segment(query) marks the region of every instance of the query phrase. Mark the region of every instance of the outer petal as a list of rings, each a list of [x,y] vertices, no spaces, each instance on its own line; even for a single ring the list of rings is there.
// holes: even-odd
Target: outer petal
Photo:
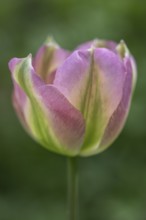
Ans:
[[[25,128],[27,131],[28,129],[28,128],[25,118],[25,114],[24,114],[27,101],[27,97],[23,90],[20,87],[15,81],[13,77],[13,74],[12,77],[14,88],[12,99],[13,103],[13,105],[22,124]],[[12,73],[14,72],[14,69],[16,65],[20,62],[20,59],[15,58],[13,59],[9,62],[9,68]]]
[[[119,134],[123,127],[126,120],[128,114],[131,101],[132,93],[132,69],[131,60],[128,58],[127,58],[124,60],[127,72],[126,71],[126,76],[123,89],[123,93],[122,98],[116,110],[113,114],[110,119],[107,127],[101,142],[98,150],[99,152],[103,150],[111,144],[116,138]]]
[[[90,155],[97,151],[100,145],[100,142],[102,138],[110,118],[116,109],[120,102],[122,95],[123,88],[125,77],[125,69],[123,64],[120,58],[113,52],[103,48],[97,48],[94,53],[94,65],[92,81],[92,87],[90,91],[90,95],[88,103],[88,107],[86,115],[86,122],[87,126],[85,139],[83,147],[81,151],[81,155],[89,156]]]
[[[120,102],[122,96],[123,86],[125,78],[125,74],[126,70],[119,56],[113,52],[107,49],[101,48],[90,50],[77,51],[68,58],[57,72],[55,77],[54,84],[67,98],[67,99],[83,113],[86,123],[86,130],[84,143],[80,153],[83,155],[88,155],[99,147],[99,144],[103,135],[109,120],[111,116],[116,109]]]
[[[64,147],[65,151],[67,151],[67,150],[73,154],[79,152],[81,146],[83,142],[83,139],[85,131],[85,126],[83,118],[80,112],[73,107],[68,101],[58,90],[58,89],[53,86],[49,85],[45,85],[47,86],[40,87],[39,90],[40,96],[41,94],[42,101],[46,109],[46,115],[48,116],[50,123],[50,125],[54,133],[55,133],[60,145]],[[65,149],[66,146],[69,149]]]
[[[24,126],[26,130],[28,129],[27,124],[25,120],[24,110],[27,102],[27,98],[25,94],[21,88],[15,83],[14,84],[14,90],[12,99],[13,103],[13,105],[21,122],[23,126]]]
[[[64,96],[53,86],[49,85],[45,85],[41,79],[36,75],[32,66],[31,65],[31,57],[29,56],[28,58],[20,59],[10,61],[10,66],[13,73],[13,78],[16,82],[23,90],[26,95],[27,93],[27,106],[23,113],[25,117],[26,122],[33,137],[44,146],[49,149],[53,151],[72,156],[76,155],[79,151],[83,141],[85,127],[83,118],[80,112],[72,106]]]
[[[36,72],[42,79],[48,83],[52,83],[54,79],[56,69],[60,66],[67,57],[69,54],[69,52],[59,47],[59,45],[49,38],[45,43],[38,51],[33,61],[33,65]]]

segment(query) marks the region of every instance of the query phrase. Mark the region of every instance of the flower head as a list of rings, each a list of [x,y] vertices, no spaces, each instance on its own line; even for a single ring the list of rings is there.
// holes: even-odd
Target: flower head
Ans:
[[[9,67],[11,72],[14,85],[13,101],[14,107],[22,124],[29,134],[42,145],[48,149],[57,153],[72,156],[80,155],[85,156],[93,155],[102,151],[108,147],[115,139],[122,129],[128,114],[133,90],[136,79],[136,67],[134,59],[123,41],[117,45],[116,43],[102,40],[96,40],[80,45],[75,51],[70,52],[60,48],[58,44],[50,38],[38,51],[34,58],[30,55],[25,58],[13,58],[9,63]]]

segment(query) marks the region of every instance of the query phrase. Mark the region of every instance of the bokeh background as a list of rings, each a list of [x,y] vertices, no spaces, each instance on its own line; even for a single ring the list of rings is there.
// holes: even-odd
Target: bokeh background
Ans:
[[[12,84],[9,71],[7,65],[9,59],[15,56],[20,57],[24,57],[31,52],[33,55],[48,35],[53,35],[56,40],[64,47],[68,49],[72,49],[82,42],[97,38],[111,39],[117,41],[124,39],[137,61],[138,69],[138,80],[129,117],[123,132],[113,145],[113,146],[102,154],[87,158],[81,158],[79,163],[80,175],[80,220],[146,220],[146,106],[145,96],[146,92],[146,5],[145,1],[139,0],[64,0],[5,0],[0,2],[0,220],[66,220],[66,158],[52,153],[42,148],[36,143],[25,133],[17,119],[11,104]]]

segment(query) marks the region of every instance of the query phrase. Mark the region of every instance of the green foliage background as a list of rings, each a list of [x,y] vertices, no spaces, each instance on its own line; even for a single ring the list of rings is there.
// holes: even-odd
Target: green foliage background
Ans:
[[[66,158],[49,152],[42,148],[29,137],[21,127],[14,112],[11,104],[12,84],[9,71],[7,65],[9,59],[13,57],[24,57],[31,52],[33,55],[48,35],[53,35],[56,40],[64,47],[68,49],[72,49],[82,42],[97,38],[111,39],[117,41],[124,39],[137,60],[138,70],[138,80],[130,114],[124,130],[113,146],[103,153],[92,157],[80,159],[80,219],[85,220],[142,220],[146,219],[146,212],[145,208],[146,200],[146,103],[145,99],[146,89],[146,27],[145,23],[146,7],[146,2],[141,0],[75,0],[5,0],[0,2],[0,220],[66,220]]]

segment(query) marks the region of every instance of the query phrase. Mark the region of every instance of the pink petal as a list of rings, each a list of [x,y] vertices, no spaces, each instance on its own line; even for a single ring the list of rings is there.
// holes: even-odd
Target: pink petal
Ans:
[[[77,108],[80,110],[81,108],[82,102],[84,102],[84,100],[85,92],[89,77],[90,64],[91,60],[91,56],[89,51],[76,51],[68,57],[60,68],[57,70],[54,82],[55,88],[56,86],[63,95]]]
[[[69,54],[69,52],[61,48],[60,47],[53,44],[45,44],[39,49],[33,61],[33,65],[36,72],[46,83],[51,83],[53,82],[56,70],[63,62],[68,56]]]
[[[113,142],[119,134],[123,127],[125,123],[129,110],[131,100],[132,92],[132,71],[131,62],[129,58],[126,58],[125,60],[125,64],[127,72],[126,73],[126,77],[124,82],[123,93],[122,98],[116,110],[111,117],[109,121],[108,125],[106,129],[100,145],[99,149],[103,150]]]
[[[92,154],[92,150],[97,150],[101,139],[107,126],[109,120],[111,116],[117,108],[120,102],[122,95],[125,76],[126,71],[123,63],[119,56],[113,52],[107,49],[103,48],[97,48],[92,51],[90,50],[75,51],[72,55],[68,57],[61,67],[58,70],[55,77],[54,84],[59,90],[75,107],[81,111],[85,119],[86,123],[86,131],[84,143],[81,152],[84,154],[89,154],[89,150]]]
[[[125,78],[125,68],[120,58],[113,52],[107,49],[103,48],[97,48],[94,52],[94,63],[92,79],[92,86],[90,90],[90,98],[88,98],[88,110],[86,114],[86,122],[87,126],[84,144],[81,153],[83,155],[91,155],[98,151],[99,145],[106,128],[109,120],[119,104],[122,96],[123,87]]]
[[[49,126],[51,127],[54,133],[56,138],[58,139],[60,144],[62,147],[62,151],[70,152],[70,154],[75,154],[79,153],[80,149],[82,145],[85,132],[85,125],[84,120],[81,113],[71,105],[65,97],[52,85],[46,85],[39,88],[39,92],[41,96],[42,100],[42,102],[45,106],[46,111],[47,109],[47,115],[46,120],[47,122],[47,117],[50,124]]]
[[[122,96],[123,86],[125,78],[126,71],[122,61],[121,60],[117,55],[107,49],[102,48],[98,48],[97,50],[96,48],[94,55],[95,65],[97,69],[98,79],[99,92],[101,97],[101,101],[103,104],[103,108],[105,113],[108,112],[108,115],[111,115],[117,107],[120,101]]]
[[[67,155],[73,156],[78,154],[82,145],[85,132],[85,125],[84,120],[82,115],[76,108],[72,106],[64,96],[54,86],[50,85],[46,85],[39,77],[35,72],[32,66],[31,62],[31,58],[29,55],[27,58],[21,59],[12,59],[9,64],[11,69],[14,82],[15,85],[19,84],[19,86],[15,92],[17,96],[15,94],[15,104],[18,115],[21,111],[23,121],[25,121],[27,127],[29,128],[28,131],[35,139],[45,147],[55,152]],[[20,98],[24,95],[27,100],[27,105],[23,108],[18,97],[19,94]]]
[[[9,64],[9,68],[12,73],[12,79],[14,87],[14,89],[12,99],[13,105],[16,112],[23,126],[27,129],[28,129],[28,128],[25,117],[24,110],[26,106],[27,101],[27,97],[23,90],[20,87],[16,82],[14,79],[13,73],[14,71],[15,66],[20,62],[21,62],[21,59],[16,58],[12,58],[14,59],[10,60]]]

